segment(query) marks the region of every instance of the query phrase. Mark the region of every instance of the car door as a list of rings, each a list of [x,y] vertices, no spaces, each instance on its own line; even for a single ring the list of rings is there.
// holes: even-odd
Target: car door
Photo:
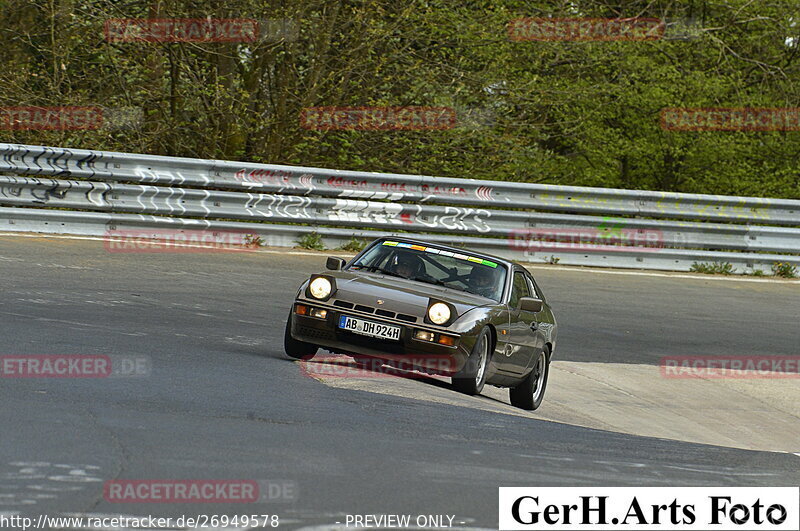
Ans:
[[[515,268],[513,273],[511,294],[509,302],[509,314],[510,318],[509,331],[509,344],[506,348],[507,361],[506,366],[509,373],[522,374],[529,366],[536,351],[536,329],[537,323],[535,313],[519,310],[519,298],[532,296],[530,285],[524,272]]]
[[[532,368],[539,355],[543,350],[546,342],[545,329],[548,323],[540,323],[538,314],[532,314],[532,322],[530,326],[532,333],[532,340],[533,356],[529,359],[528,368]],[[542,299],[541,294],[537,292],[536,284],[532,277],[526,272],[526,278],[531,296],[538,299]]]

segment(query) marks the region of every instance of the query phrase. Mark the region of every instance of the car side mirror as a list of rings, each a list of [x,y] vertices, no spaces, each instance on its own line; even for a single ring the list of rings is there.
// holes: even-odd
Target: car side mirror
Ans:
[[[543,300],[531,297],[523,297],[519,299],[519,310],[526,311],[536,313],[541,312],[543,308]]]
[[[326,261],[326,268],[329,270],[337,271],[342,269],[346,262],[344,259],[336,257],[328,257]]]

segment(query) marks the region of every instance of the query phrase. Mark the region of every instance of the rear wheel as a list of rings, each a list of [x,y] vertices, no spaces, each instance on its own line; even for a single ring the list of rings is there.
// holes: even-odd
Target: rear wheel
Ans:
[[[452,386],[459,392],[470,395],[475,395],[480,393],[484,386],[486,378],[488,365],[490,360],[491,344],[491,335],[488,328],[484,327],[479,334],[465,366],[457,377],[452,377]]]
[[[286,324],[284,339],[284,349],[286,354],[290,357],[296,359],[310,359],[314,357],[319,348],[315,345],[294,339],[291,334],[291,316],[290,314]]]
[[[550,352],[548,347],[545,347],[539,356],[533,369],[519,386],[509,389],[510,401],[513,406],[526,410],[536,410],[542,403],[549,375],[549,364]]]

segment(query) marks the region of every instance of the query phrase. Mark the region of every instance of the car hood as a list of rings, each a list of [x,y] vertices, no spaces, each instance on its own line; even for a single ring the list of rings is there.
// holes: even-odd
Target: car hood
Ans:
[[[333,295],[335,299],[373,307],[381,307],[394,312],[407,314],[423,318],[427,310],[429,299],[432,298],[450,303],[456,308],[457,314],[461,315],[472,308],[497,304],[496,302],[488,298],[449,288],[391,276],[361,272],[339,271],[325,274],[336,279],[337,292]],[[377,299],[383,300],[385,304],[378,306]]]

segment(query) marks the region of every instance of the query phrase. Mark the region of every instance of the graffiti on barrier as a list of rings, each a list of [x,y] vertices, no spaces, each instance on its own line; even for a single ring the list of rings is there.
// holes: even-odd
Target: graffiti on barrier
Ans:
[[[430,216],[420,216],[415,220],[424,227],[462,231],[469,231],[474,230],[481,233],[487,233],[492,230],[487,221],[491,216],[491,212],[484,209],[478,209],[466,207],[458,207],[446,206],[442,214]]]

